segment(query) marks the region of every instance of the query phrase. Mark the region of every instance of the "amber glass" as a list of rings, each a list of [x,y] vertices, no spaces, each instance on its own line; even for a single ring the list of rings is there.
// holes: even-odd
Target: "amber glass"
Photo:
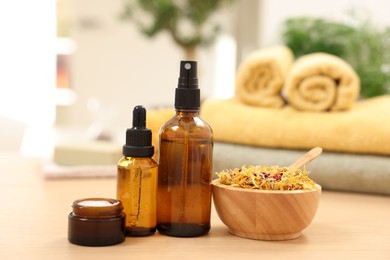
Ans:
[[[139,158],[123,157],[118,163],[117,190],[117,199],[121,200],[126,214],[126,236],[146,236],[154,234],[156,230],[156,206],[157,178],[158,166],[156,161],[152,158]]]
[[[189,237],[207,234],[210,228],[211,196],[212,158],[213,138],[213,134],[210,126],[199,118],[199,111],[177,110],[176,115],[165,123],[160,130],[159,149],[159,165],[158,186],[157,209],[157,228],[160,233],[172,236],[183,237]]]
[[[123,207],[120,201],[112,199],[100,198],[88,198],[74,201],[72,205],[73,210],[68,217],[68,241],[74,244],[88,246],[104,246],[117,244],[123,242],[125,238],[124,229],[125,219],[125,215],[122,211]]]

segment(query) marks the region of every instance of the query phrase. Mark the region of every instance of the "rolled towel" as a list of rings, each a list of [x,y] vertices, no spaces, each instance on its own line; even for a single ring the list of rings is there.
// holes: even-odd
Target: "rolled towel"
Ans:
[[[279,107],[283,106],[285,102],[281,95],[281,91],[287,74],[293,62],[293,55],[290,49],[284,46],[275,46],[271,47],[265,48],[253,52],[241,63],[237,71],[236,78],[236,95],[240,101],[249,105],[268,107]]]
[[[301,57],[293,64],[289,73],[287,76],[283,92],[289,104],[300,110],[321,111],[327,111],[348,110],[359,95],[360,89],[360,79],[354,70],[347,62],[336,56],[324,53],[313,53]]]

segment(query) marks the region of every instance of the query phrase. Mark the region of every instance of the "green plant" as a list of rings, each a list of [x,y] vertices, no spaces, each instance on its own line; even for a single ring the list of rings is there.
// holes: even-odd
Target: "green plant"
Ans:
[[[196,55],[196,51],[197,47],[210,45],[215,39],[221,27],[217,24],[209,25],[209,19],[213,13],[225,4],[233,2],[233,0],[126,0],[124,3],[121,18],[125,20],[129,20],[134,22],[142,33],[148,37],[152,38],[162,31],[168,32],[174,42],[184,50],[187,59],[194,59]]]
[[[296,57],[315,52],[324,52],[336,55],[349,62],[358,74],[361,81],[361,96],[364,98],[376,96],[390,93],[390,68],[389,70],[390,62],[390,27],[383,30],[379,30],[371,24],[369,20],[357,21],[352,25],[350,25],[325,19],[305,17],[295,17],[286,20],[284,24],[283,39],[284,43],[291,49]]]

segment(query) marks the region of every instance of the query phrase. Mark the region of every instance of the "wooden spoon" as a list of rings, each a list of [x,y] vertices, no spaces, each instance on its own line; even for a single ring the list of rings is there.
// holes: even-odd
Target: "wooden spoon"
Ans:
[[[323,149],[320,147],[315,147],[310,150],[305,154],[297,160],[290,165],[288,166],[291,168],[300,168],[311,161],[318,157],[322,152]]]

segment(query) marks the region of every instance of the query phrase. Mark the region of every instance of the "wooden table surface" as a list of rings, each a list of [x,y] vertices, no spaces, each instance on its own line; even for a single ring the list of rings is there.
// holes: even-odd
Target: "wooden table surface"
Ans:
[[[223,259],[303,259],[390,259],[390,197],[382,196],[324,191],[316,217],[300,238],[293,240],[276,242],[245,239],[230,235],[213,209],[211,232],[206,236],[194,238],[179,238],[164,236],[157,233],[153,236],[140,238],[127,238],[123,244],[106,247],[84,247],[71,244],[67,241],[67,216],[71,210],[70,206],[73,200],[86,197],[115,197],[115,179],[91,179],[45,180],[40,169],[40,164],[37,160],[23,159],[13,156],[1,155],[0,160],[0,192],[2,198],[0,220],[0,259],[158,259]]]

